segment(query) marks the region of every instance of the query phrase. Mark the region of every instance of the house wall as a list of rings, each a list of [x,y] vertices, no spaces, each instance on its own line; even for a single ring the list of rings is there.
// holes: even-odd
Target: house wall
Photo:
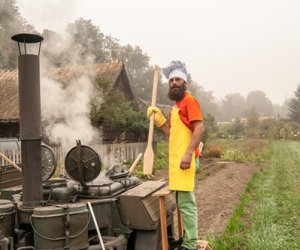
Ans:
[[[19,137],[19,122],[11,122],[1,123],[0,121],[0,138],[15,137]]]

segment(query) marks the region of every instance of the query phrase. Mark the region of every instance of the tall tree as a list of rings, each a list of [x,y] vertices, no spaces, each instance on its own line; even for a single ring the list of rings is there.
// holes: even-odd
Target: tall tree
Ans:
[[[30,32],[34,32],[34,27],[28,24],[21,16],[17,5],[15,0],[0,0],[0,45],[1,43],[0,50],[0,68],[4,69],[5,68],[9,69],[17,67],[17,59],[18,51],[15,45],[11,39],[11,36],[18,33]]]
[[[295,122],[300,123],[300,83],[297,87],[296,91],[294,91],[294,97],[291,98],[288,102],[288,107],[289,111],[288,116],[290,120]]]
[[[257,128],[258,124],[259,124],[259,120],[258,117],[259,117],[256,110],[253,108],[249,111],[248,111],[246,115],[247,119],[248,123],[247,121],[247,125],[250,129],[253,128]]]
[[[237,139],[242,136],[242,135],[244,131],[244,125],[243,125],[238,117],[236,117],[233,124],[232,123],[231,132],[233,134],[235,139]]]
[[[115,59],[118,54],[119,48],[120,45],[116,39],[109,35],[102,33],[99,27],[93,24],[91,20],[88,20],[81,18],[72,23],[67,26],[67,32],[71,37],[71,41],[70,43],[72,50],[73,48],[80,52],[80,56],[83,58],[87,58],[90,57],[91,61],[98,63],[110,62]]]
[[[273,108],[273,104],[272,103],[263,91],[255,90],[256,91],[251,91],[247,96],[246,100],[247,110],[249,111],[253,109],[256,111],[259,116],[269,116],[274,114]]]
[[[216,134],[218,130],[217,121],[216,123],[215,118],[212,114],[208,113],[207,113],[204,118],[205,133],[203,139],[202,137],[202,142],[205,143],[209,137],[215,137]]]
[[[58,67],[75,64],[98,63],[112,62],[118,60],[121,45],[120,47],[118,40],[109,35],[102,33],[99,27],[93,24],[91,20],[80,18],[73,23],[67,24],[65,36],[63,36],[53,31],[47,29],[42,32],[45,39],[42,52],[48,64]]]
[[[244,116],[246,103],[245,99],[241,94],[237,93],[233,93],[225,96],[225,97],[222,101],[221,107],[222,111],[222,115],[223,121],[231,121],[237,117],[241,117]]]
[[[121,47],[119,52],[118,59],[124,62],[126,66],[130,82],[135,96],[139,97],[146,100],[151,100],[152,87],[153,75],[153,67],[149,65],[150,58],[147,54],[143,52],[141,48],[137,46],[132,46],[128,44]],[[160,98],[156,98],[160,101]]]

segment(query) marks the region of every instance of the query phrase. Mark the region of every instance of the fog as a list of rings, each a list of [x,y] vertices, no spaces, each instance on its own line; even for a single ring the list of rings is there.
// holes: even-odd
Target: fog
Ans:
[[[267,97],[274,103],[282,104],[285,99],[291,97],[300,80],[300,33],[298,29],[300,21],[300,1],[294,0],[253,0],[249,1],[234,0],[188,1],[170,0],[160,1],[156,0],[146,1],[130,0],[126,1],[72,0],[37,0],[33,1],[17,0],[22,16],[40,32],[45,28],[58,32],[62,32],[67,24],[81,17],[89,19],[105,33],[119,39],[121,44],[139,45],[151,58],[151,63],[164,66],[171,60],[184,60],[192,77],[207,91],[213,91],[215,97],[220,99],[229,93],[240,93],[245,97],[251,90],[260,90],[266,93]]]

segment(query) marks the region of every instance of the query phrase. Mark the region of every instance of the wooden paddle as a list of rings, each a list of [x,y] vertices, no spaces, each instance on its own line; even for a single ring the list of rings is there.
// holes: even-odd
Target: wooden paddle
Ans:
[[[16,169],[20,172],[22,172],[22,169],[16,164],[8,158],[2,153],[0,151],[0,157],[2,158],[9,163]]]
[[[154,123],[154,112],[150,117],[149,129],[148,136],[148,142],[145,153],[144,152],[143,169],[143,174],[148,175],[152,174],[154,158],[154,154],[152,146],[153,139]],[[153,88],[152,95],[152,99],[151,106],[155,106],[156,104],[157,91],[159,72],[159,67],[155,64],[154,71]]]

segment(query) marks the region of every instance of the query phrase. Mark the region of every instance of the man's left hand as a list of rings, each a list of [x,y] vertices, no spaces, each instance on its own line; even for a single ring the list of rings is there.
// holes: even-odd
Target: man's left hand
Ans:
[[[187,153],[182,157],[180,167],[183,170],[189,169],[191,164],[192,159],[192,155],[194,154],[187,154]]]

